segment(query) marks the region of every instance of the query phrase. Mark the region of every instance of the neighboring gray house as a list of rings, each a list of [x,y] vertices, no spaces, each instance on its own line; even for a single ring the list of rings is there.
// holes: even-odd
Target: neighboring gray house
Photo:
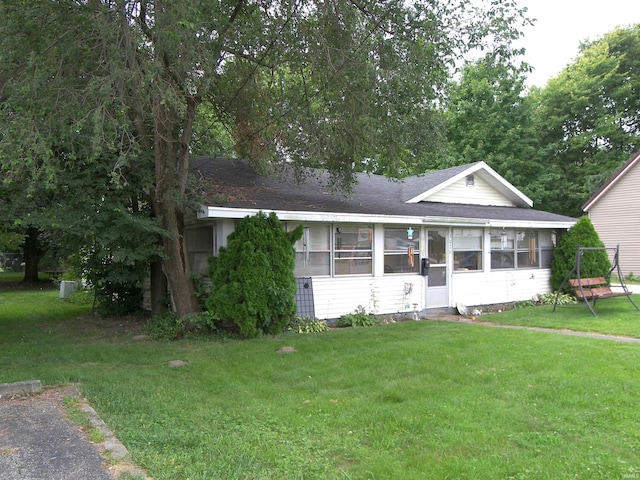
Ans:
[[[621,273],[625,276],[631,273],[640,274],[640,152],[637,152],[613,175],[593,195],[582,207],[593,224],[601,240],[609,248],[620,246],[620,255],[619,262],[621,269]]]
[[[206,259],[225,244],[237,221],[258,211],[275,212],[288,230],[304,224],[304,236],[296,245],[296,275],[312,288],[315,317],[322,319],[335,318],[354,311],[360,304],[370,313],[384,314],[464,305],[483,305],[524,300],[550,290],[550,265],[556,234],[571,227],[577,219],[532,209],[531,200],[482,161],[397,181],[375,175],[359,174],[350,199],[333,193],[327,185],[328,175],[311,170],[306,182],[299,184],[286,171],[279,177],[258,175],[246,162],[219,158],[201,158],[192,162],[192,174],[205,181],[207,202],[186,230],[191,266],[195,272],[206,273]]]

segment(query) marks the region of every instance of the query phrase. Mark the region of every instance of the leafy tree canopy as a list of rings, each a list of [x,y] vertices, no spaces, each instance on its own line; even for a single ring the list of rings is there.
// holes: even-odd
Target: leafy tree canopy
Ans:
[[[525,79],[529,66],[525,63],[518,64],[515,57],[518,52],[513,52],[514,55],[504,56],[492,53],[463,66],[459,80],[450,84],[445,113],[447,133],[449,144],[449,158],[444,166],[458,165],[478,161],[485,161],[508,180],[528,194],[533,194],[535,186],[531,179],[536,178],[535,172],[539,171],[538,166],[532,161],[535,151],[535,139],[529,102],[525,96]]]
[[[640,148],[640,25],[625,28],[618,28],[599,39],[582,45],[580,55],[542,90],[532,95],[538,106],[535,113],[535,120],[539,130],[540,161],[554,175],[554,183],[548,186],[558,194],[543,206],[552,211],[577,216],[581,214],[581,206],[589,197],[629,156]]]
[[[282,162],[325,168],[332,172],[335,187],[347,189],[354,180],[353,170],[373,170],[401,177],[427,156],[442,138],[437,108],[454,62],[466,51],[473,48],[499,49],[519,37],[519,27],[527,21],[514,0],[471,1],[417,0],[413,2],[374,1],[224,0],[216,2],[177,2],[165,0],[92,0],[64,2],[3,2],[0,6],[0,97],[3,125],[17,120],[17,135],[3,136],[0,141],[19,155],[0,157],[13,168],[21,169],[23,162],[38,162],[46,180],[65,174],[65,168],[78,160],[108,161],[113,173],[121,163],[145,165],[150,153],[153,158],[153,184],[147,191],[163,234],[161,238],[163,268],[177,313],[181,316],[198,309],[188,267],[182,233],[189,162],[195,132],[208,131],[195,125],[204,104],[215,132],[229,132],[236,154],[266,168]]]

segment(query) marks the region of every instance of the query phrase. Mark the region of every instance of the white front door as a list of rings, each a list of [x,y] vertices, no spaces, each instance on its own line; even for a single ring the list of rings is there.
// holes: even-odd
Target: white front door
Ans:
[[[449,306],[448,285],[448,277],[446,248],[447,242],[448,228],[427,228],[427,245],[428,259],[423,259],[428,261],[428,272],[426,284],[425,301],[426,308],[436,308]]]

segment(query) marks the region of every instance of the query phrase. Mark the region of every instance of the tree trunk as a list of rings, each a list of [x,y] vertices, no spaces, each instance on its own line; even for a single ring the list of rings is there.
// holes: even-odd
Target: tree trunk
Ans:
[[[44,252],[38,245],[38,237],[40,233],[39,229],[30,226],[27,230],[27,234],[24,243],[24,259],[25,267],[23,281],[25,283],[36,283],[40,281],[38,273],[39,266],[39,262]]]
[[[154,79],[154,93],[152,101],[155,166],[154,212],[164,232],[162,237],[163,257],[163,270],[165,274],[173,308],[179,317],[201,311],[195,292],[195,287],[190,275],[189,263],[184,239],[183,206],[188,176],[189,149],[198,101],[189,91],[190,81],[187,73],[176,66],[180,64],[179,49],[175,48],[175,38],[171,33],[175,27],[171,2],[155,1],[155,31],[160,33],[153,36],[155,58],[160,68]]]
[[[27,230],[27,235],[24,241],[24,278],[21,280],[25,283],[36,283],[40,281],[38,274],[38,266],[44,252],[38,245],[38,237],[40,234],[40,230],[34,227],[29,227]]]
[[[178,208],[175,206],[163,209],[163,228],[173,233],[177,231],[177,235],[163,236],[163,249],[165,256],[163,260],[163,270],[165,274],[174,310],[178,316],[182,317],[190,313],[199,312],[200,308],[195,292],[195,287],[190,274],[182,227],[182,215],[178,212]]]
[[[167,312],[168,308],[168,303],[167,299],[168,293],[167,279],[162,269],[162,259],[158,257],[158,258],[150,264],[150,294],[151,312],[153,316],[157,316]]]
[[[159,94],[154,106],[154,139],[156,183],[154,194],[154,213],[160,220],[161,226],[166,233],[162,237],[163,257],[163,270],[166,277],[173,307],[178,316],[182,317],[190,313],[199,312],[200,308],[195,292],[195,287],[191,278],[183,232],[183,211],[179,201],[185,193],[188,161],[188,148],[176,141],[176,131],[182,131],[183,139],[187,132],[190,136],[189,117],[196,110],[187,109],[185,127],[177,130],[180,118],[177,112],[161,100]]]

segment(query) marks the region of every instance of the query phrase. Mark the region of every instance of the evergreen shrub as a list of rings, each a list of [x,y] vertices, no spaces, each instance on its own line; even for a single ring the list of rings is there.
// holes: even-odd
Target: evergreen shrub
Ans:
[[[301,225],[288,234],[274,212],[267,215],[259,211],[255,216],[243,218],[233,233],[228,236],[226,248],[220,248],[217,261],[210,263],[211,293],[207,301],[207,307],[218,320],[233,322],[245,337],[254,337],[264,333],[282,333],[296,312],[295,296],[296,292],[296,282],[294,274],[295,258],[294,243],[301,238],[303,230]]]
[[[562,282],[575,266],[578,246],[588,248],[600,248],[605,247],[588,217],[582,217],[568,232],[560,237],[552,261],[552,273],[551,280],[552,288],[557,291],[560,287]],[[597,251],[585,251],[580,261],[580,278],[601,277],[607,277],[611,266],[607,253],[604,249]],[[563,293],[570,293],[572,290],[567,281],[563,288]],[[577,279],[577,272],[572,276]]]

